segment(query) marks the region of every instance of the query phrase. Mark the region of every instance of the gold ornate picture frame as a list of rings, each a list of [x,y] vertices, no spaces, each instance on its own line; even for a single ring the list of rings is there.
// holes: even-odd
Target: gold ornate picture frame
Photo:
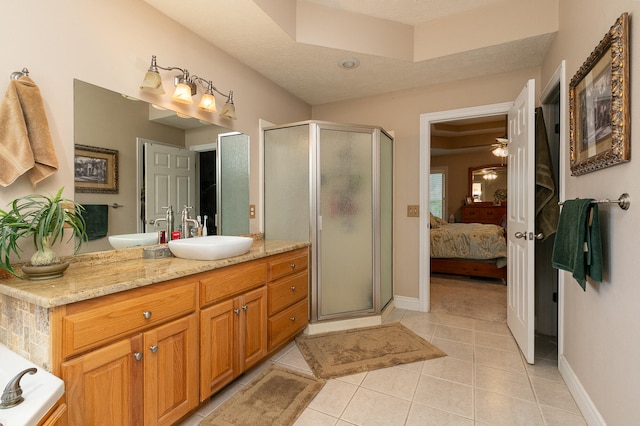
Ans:
[[[572,79],[569,85],[570,123],[570,162],[571,174],[575,176],[588,173],[630,161],[630,131],[629,17],[628,13],[624,13],[617,20]]]
[[[75,144],[74,170],[75,192],[80,193],[118,193],[118,151],[109,149]]]

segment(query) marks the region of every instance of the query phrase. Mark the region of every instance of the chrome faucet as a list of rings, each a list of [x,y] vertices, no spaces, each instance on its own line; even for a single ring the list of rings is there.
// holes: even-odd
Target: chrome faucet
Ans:
[[[2,394],[1,399],[0,409],[4,409],[13,407],[21,403],[24,399],[22,396],[22,389],[20,385],[20,381],[22,377],[26,374],[35,374],[38,370],[35,368],[29,368],[20,372],[12,379],[9,382],[6,386]]]
[[[171,234],[174,230],[174,214],[171,204],[167,207],[163,207],[166,211],[165,218],[160,218],[153,220],[153,224],[158,227],[158,223],[164,221],[166,225],[166,237],[168,242],[171,238]]]
[[[189,223],[193,224],[197,229],[200,225],[198,221],[189,217],[189,210],[193,208],[185,205],[183,210],[181,214],[181,238],[190,238],[190,229]]]

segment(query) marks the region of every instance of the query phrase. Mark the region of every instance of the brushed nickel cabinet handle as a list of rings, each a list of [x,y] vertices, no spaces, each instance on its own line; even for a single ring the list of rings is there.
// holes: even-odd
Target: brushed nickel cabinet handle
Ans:
[[[150,351],[154,353],[156,353],[158,351],[159,347],[157,345],[153,345],[149,347]]]
[[[140,352],[135,352],[133,355],[135,360],[138,361],[139,361],[143,358],[143,354]]]
[[[152,316],[152,312],[150,311],[144,311],[143,313],[143,317],[146,319],[148,319]]]

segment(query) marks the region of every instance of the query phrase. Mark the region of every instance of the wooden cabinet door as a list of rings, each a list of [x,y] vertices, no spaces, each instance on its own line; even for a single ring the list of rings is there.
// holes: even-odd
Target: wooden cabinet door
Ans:
[[[143,390],[141,384],[142,362],[134,359],[134,353],[140,351],[141,345],[141,335],[130,339],[126,339],[66,362],[62,363],[61,367],[62,377],[65,383],[68,409],[68,425],[73,426],[97,425],[112,426],[129,425],[136,426],[142,424],[141,411]]]
[[[239,298],[241,301],[240,330],[242,334],[240,337],[241,370],[244,371],[259,362],[266,356],[267,350],[267,290],[265,286],[252,291],[248,292]]]
[[[198,348],[197,317],[195,313],[187,316],[143,333],[144,372],[144,425],[171,425],[198,405]]]
[[[234,379],[239,373],[237,350],[236,329],[238,325],[236,318],[239,314],[239,310],[237,300],[232,299],[208,307],[200,311],[200,333],[201,337],[200,354],[200,400],[203,401],[216,391]]]

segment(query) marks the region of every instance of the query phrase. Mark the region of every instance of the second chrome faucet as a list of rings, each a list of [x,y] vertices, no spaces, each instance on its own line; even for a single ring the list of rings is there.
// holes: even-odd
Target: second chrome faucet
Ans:
[[[189,211],[193,208],[189,206],[184,206],[181,215],[181,238],[188,238],[191,236],[190,231],[190,224],[194,225],[196,229],[200,226],[200,223],[196,220],[189,217]]]

